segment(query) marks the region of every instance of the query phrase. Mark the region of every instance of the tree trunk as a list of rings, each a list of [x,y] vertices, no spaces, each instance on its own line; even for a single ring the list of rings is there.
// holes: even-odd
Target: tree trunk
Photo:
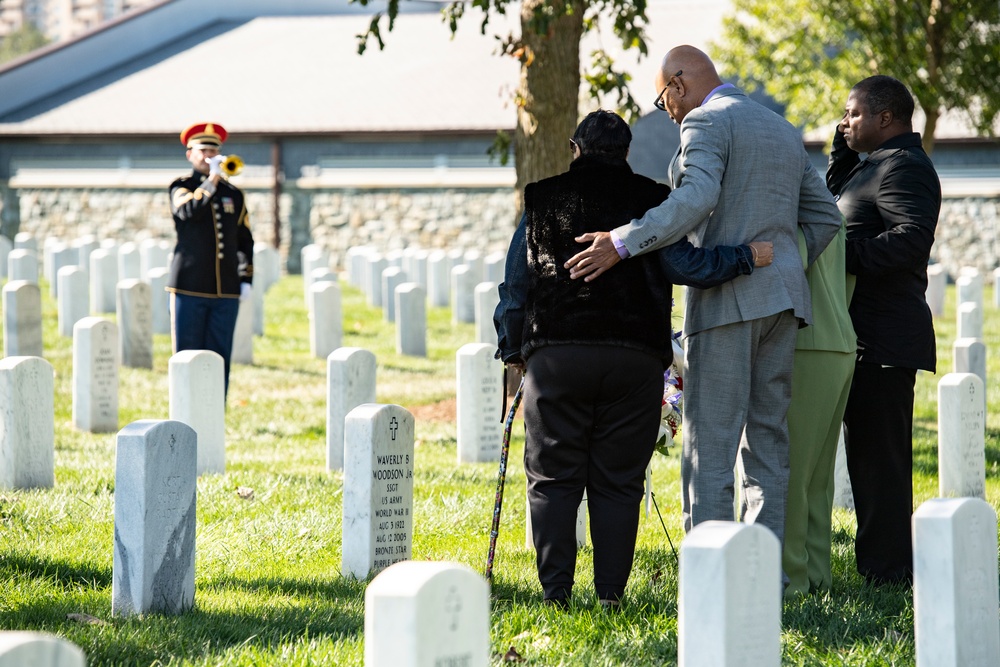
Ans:
[[[517,125],[513,142],[516,172],[517,215],[519,220],[523,206],[523,190],[526,184],[566,171],[571,160],[569,140],[577,124],[580,80],[580,63],[579,52],[583,26],[584,3],[580,0],[559,0],[547,3],[542,0],[523,0],[521,11],[521,36],[524,47],[518,93]],[[547,5],[557,18],[549,22],[547,31],[541,35],[533,24],[534,10]]]
[[[925,151],[929,156],[933,154],[935,143],[935,138],[934,136],[938,119],[940,114],[940,109],[937,105],[924,108],[926,118],[926,122],[922,138],[922,145]]]

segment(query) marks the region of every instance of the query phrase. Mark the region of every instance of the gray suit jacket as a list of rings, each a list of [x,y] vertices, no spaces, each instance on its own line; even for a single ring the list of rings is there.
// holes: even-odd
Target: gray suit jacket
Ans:
[[[790,309],[802,320],[811,324],[810,294],[797,244],[797,225],[805,236],[810,263],[816,259],[841,227],[841,216],[832,196],[807,157],[800,132],[778,115],[750,99],[736,88],[726,88],[713,95],[706,103],[688,113],[681,124],[681,144],[671,166],[670,177],[673,190],[666,202],[616,230],[631,256],[650,251],[688,236],[696,246],[736,245],[756,240],[774,243],[774,264],[710,289],[688,288],[684,333],[688,335],[717,326],[769,316]]]

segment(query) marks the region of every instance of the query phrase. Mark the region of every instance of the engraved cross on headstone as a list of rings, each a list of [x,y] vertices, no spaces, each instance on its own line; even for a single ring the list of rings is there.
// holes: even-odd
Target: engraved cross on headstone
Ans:
[[[396,438],[396,432],[398,428],[398,422],[396,418],[392,416],[390,423],[391,438],[394,442]]]
[[[450,629],[453,631],[457,630],[459,621],[459,614],[462,608],[461,598],[458,593],[456,587],[451,586],[444,601],[445,612],[451,616]]]

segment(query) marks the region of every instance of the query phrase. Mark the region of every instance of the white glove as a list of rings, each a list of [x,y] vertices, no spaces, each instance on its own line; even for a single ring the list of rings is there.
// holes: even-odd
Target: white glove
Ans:
[[[240,287],[240,295],[239,300],[242,302],[249,298],[252,292],[252,287],[251,283],[241,282]]]
[[[212,177],[221,174],[221,165],[223,161],[225,156],[220,155],[216,155],[207,159],[210,170],[209,176]]]

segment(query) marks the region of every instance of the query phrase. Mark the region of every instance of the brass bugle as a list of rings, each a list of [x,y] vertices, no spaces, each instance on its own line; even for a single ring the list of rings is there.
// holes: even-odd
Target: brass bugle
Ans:
[[[221,168],[222,172],[228,177],[234,176],[240,173],[244,166],[244,161],[237,155],[227,155],[222,159]]]

